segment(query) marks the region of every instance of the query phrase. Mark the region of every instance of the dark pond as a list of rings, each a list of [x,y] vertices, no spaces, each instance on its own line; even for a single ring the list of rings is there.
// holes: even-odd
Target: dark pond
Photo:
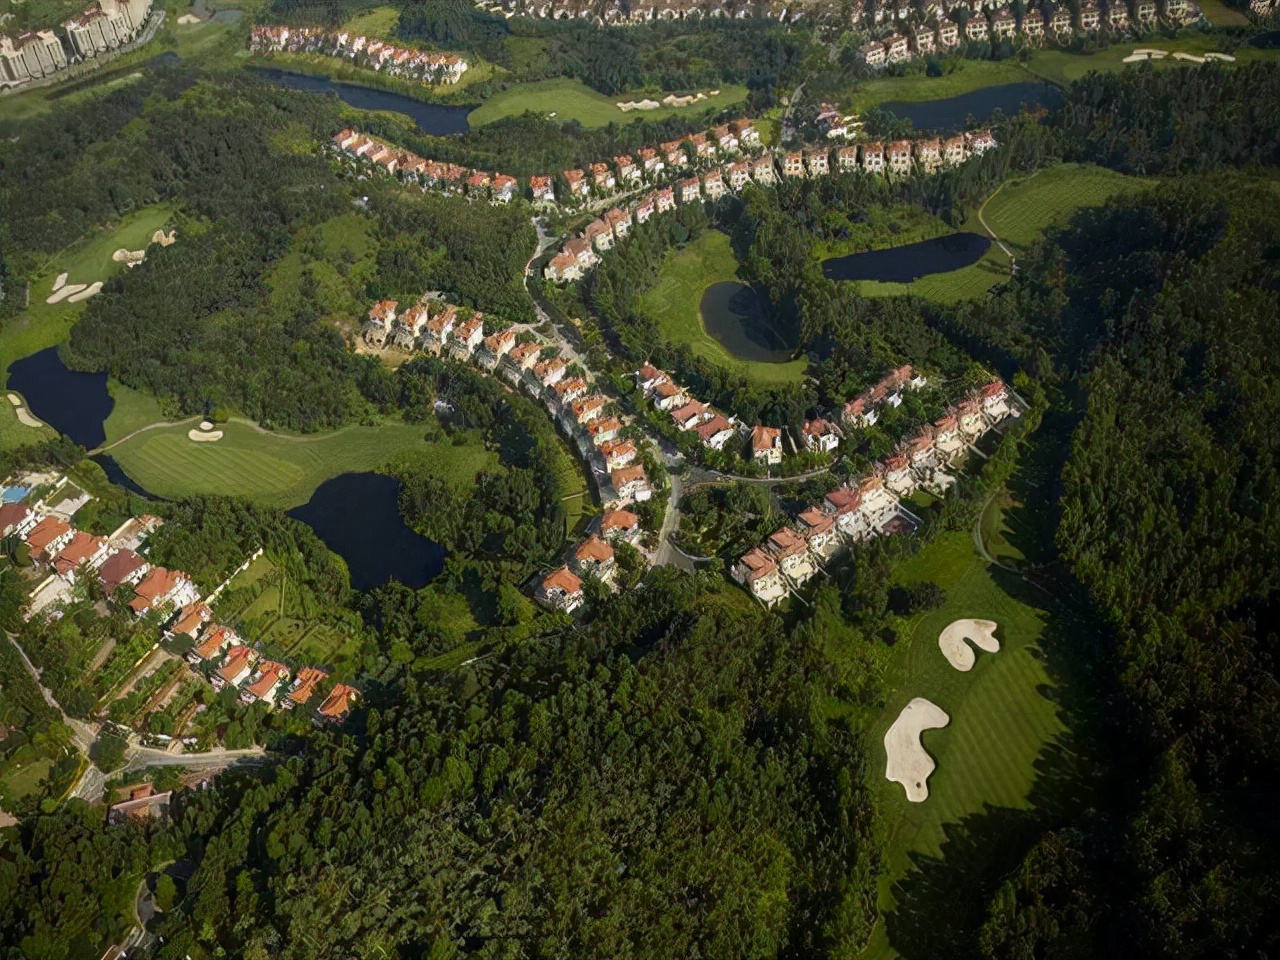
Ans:
[[[105,441],[104,422],[115,404],[107,391],[107,372],[87,373],[71,371],[63,363],[55,346],[11,363],[9,370],[8,388],[22,395],[33,414],[86,449],[94,449]]]
[[[102,468],[108,480],[118,486],[145,499],[152,500],[163,500],[147,490],[130,477],[113,457],[108,454],[99,454],[90,458]]]
[[[323,483],[317,488],[309,502],[290,511],[289,516],[308,524],[328,547],[347,562],[353,588],[364,590],[384,585],[392,579],[412,588],[420,588],[436,577],[443,568],[444,550],[439,545],[415,532],[406,525],[398,509],[399,480],[372,472],[342,474]]]
[[[736,358],[748,361],[783,362],[791,359],[797,345],[780,332],[770,318],[767,303],[752,287],[736,281],[723,281],[710,285],[704,292],[699,308],[703,325],[709,334]]]
[[[400,94],[333,80],[328,77],[304,74],[272,68],[256,67],[252,71],[272,83],[307,92],[335,94],[350,106],[360,109],[399,112],[413,119],[421,130],[427,134],[443,136],[465,133],[469,128],[467,116],[472,108],[464,106],[447,106],[422,102]]]
[[[1031,110],[1058,107],[1063,101],[1063,94],[1059,88],[1050,84],[1028,82],[992,86],[949,98],[913,103],[893,101],[881,104],[880,109],[889,112],[902,119],[909,119],[917,130],[952,133],[965,129],[971,116],[976,124],[986,124],[998,109],[1006,116],[1016,115],[1023,106]]]
[[[990,238],[974,233],[958,233],[907,245],[832,258],[823,262],[823,275],[830,280],[873,280],[887,282],[908,283],[927,275],[952,271],[973,264],[984,255],[991,243]]]

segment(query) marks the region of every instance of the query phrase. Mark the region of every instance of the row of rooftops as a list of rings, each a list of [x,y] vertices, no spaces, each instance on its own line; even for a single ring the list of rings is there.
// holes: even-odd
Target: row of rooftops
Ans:
[[[984,4],[983,0],[955,5],[953,13],[967,12],[968,16],[962,27],[958,22],[941,16],[941,4],[937,4],[939,16],[937,23],[928,22],[866,42],[859,49],[859,57],[869,65],[881,65],[907,60],[942,49],[958,46],[962,37],[970,40],[1005,39],[1020,33],[1031,40],[1046,36],[1046,28],[1054,34],[1066,35],[1075,30],[1096,31],[1106,27],[1119,30],[1130,26],[1130,5],[1122,0],[1107,2],[1105,14],[1095,2],[1081,2],[1075,15],[1068,4],[1060,4],[1044,13],[1038,5],[1027,5],[1017,17],[1007,3]],[[1166,0],[1164,16],[1174,23],[1187,23],[1200,17],[1199,8],[1190,0]],[[1156,21],[1158,14],[1156,0],[1137,0],[1132,5],[1132,17],[1138,24],[1149,25]]]
[[[668,413],[679,430],[696,432],[702,445],[712,450],[723,450],[739,428],[736,420],[699,401],[667,373],[646,362],[634,375],[638,386],[646,397],[658,410]]]
[[[132,587],[134,595],[127,605],[140,616],[195,592],[195,586],[185,573],[155,566],[124,543],[143,538],[159,527],[162,521],[150,515],[135,518],[110,539],[79,530],[62,517],[32,509],[20,502],[0,504],[0,537],[17,536],[27,545],[33,563],[47,567],[70,585],[87,571],[95,573],[105,592],[113,596],[123,587]],[[122,535],[128,529],[130,537]]]
[[[769,607],[783,598],[791,588],[800,586],[840,549],[842,539],[853,543],[898,528],[898,497],[908,496],[927,478],[960,455],[967,445],[1008,415],[1018,412],[1003,381],[992,380],[969,394],[932,424],[925,423],[900,443],[894,454],[876,465],[873,472],[827,493],[820,505],[808,507],[799,514],[796,525],[785,527],[771,535],[764,543],[747,551],[733,567],[733,578]],[[900,389],[909,383],[910,367],[902,367],[871,389]]]
[[[230,627],[213,622],[211,609],[205,603],[195,602],[182,608],[166,632],[172,636],[188,636],[197,642],[185,658],[194,669],[206,664],[215,664],[211,680],[215,689],[236,688],[241,690],[239,701],[245,705],[259,701],[273,708],[293,709],[308,704],[329,675],[325,670],[312,666],[302,666],[295,678],[289,665],[263,658]],[[347,684],[336,683],[316,710],[318,719],[342,721],[359,696],[359,691]]]
[[[251,51],[257,53],[286,52],[311,52],[348,58],[370,68],[395,75],[446,83],[455,83],[469,67],[467,61],[455,54],[427,51],[399,46],[345,31],[333,31],[310,27],[258,26],[251,32],[249,44]]]

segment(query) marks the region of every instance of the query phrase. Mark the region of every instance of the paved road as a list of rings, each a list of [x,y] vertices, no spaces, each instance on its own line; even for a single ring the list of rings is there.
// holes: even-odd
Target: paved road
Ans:
[[[63,723],[73,730],[73,742],[87,757],[89,747],[96,738],[99,727],[68,716],[56,700],[52,693],[41,681],[40,672],[29,659],[14,635],[6,633],[9,641],[19,653],[22,660],[48,705],[59,712]]]
[[[265,750],[261,747],[232,750],[218,748],[198,753],[171,753],[166,750],[142,747],[134,747],[130,752],[129,758],[122,770],[126,772],[141,770],[148,767],[181,766],[190,770],[198,770],[238,763],[253,762],[265,759]]]

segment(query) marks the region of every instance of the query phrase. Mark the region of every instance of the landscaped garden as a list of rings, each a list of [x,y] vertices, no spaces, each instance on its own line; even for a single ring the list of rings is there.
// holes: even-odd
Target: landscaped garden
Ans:
[[[736,280],[737,264],[728,237],[719,231],[706,230],[684,247],[668,253],[659,281],[640,298],[639,309],[657,322],[664,336],[673,343],[688,345],[694,354],[715,364],[745,375],[758,383],[765,385],[798,381],[803,375],[808,363],[803,359],[780,363],[740,360],[731,354],[706,331],[699,310],[704,291],[713,283]]]
[[[424,443],[424,427],[389,421],[373,426],[352,426],[327,434],[295,436],[266,432],[244,421],[235,420],[220,426],[224,438],[212,443],[193,443],[188,437],[189,423],[140,432],[109,451],[129,476],[153,494],[170,499],[203,494],[241,496],[265,506],[288,508],[306,502],[320,482],[341,473],[374,469],[406,451],[431,461],[432,468],[448,479],[464,482],[495,462],[494,456],[475,440],[457,444],[445,441]]]

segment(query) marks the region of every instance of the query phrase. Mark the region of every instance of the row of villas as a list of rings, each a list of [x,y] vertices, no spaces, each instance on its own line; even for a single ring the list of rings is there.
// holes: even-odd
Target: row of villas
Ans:
[[[249,43],[250,52],[261,55],[280,53],[314,54],[350,60],[356,65],[398,78],[411,79],[431,84],[456,84],[469,68],[468,62],[456,55],[397,46],[346,31],[328,31],[320,28],[259,26],[253,29]]]
[[[699,401],[684,387],[674,380],[665,372],[646,362],[635,374],[636,383],[645,397],[656,409],[669,415],[678,430],[696,432],[702,447],[717,451],[723,450],[741,428],[739,421]]]
[[[1082,3],[1075,10],[1064,4],[1044,10],[1029,4],[1018,17],[1009,5],[986,6],[979,0],[959,7],[963,23],[939,17],[937,23],[927,22],[868,41],[859,48],[859,59],[870,67],[909,61],[917,57],[957,47],[963,39],[974,42],[1008,40],[1020,36],[1030,41],[1070,39],[1075,33],[1094,33],[1102,30],[1125,31],[1136,25],[1142,29],[1154,28],[1160,16],[1155,0],[1139,0],[1130,7],[1119,0],[1108,3],[1105,10],[1093,2]],[[1166,0],[1164,18],[1174,26],[1193,22],[1201,16],[1198,6],[1188,0]]]
[[[185,657],[194,672],[208,676],[211,684],[219,692],[228,688],[239,690],[238,702],[244,707],[259,702],[271,709],[291,710],[309,704],[329,675],[318,667],[304,666],[295,676],[288,665],[262,657],[231,628],[213,622],[211,608],[203,602],[192,602],[180,610],[166,632],[169,637],[186,636],[196,643]],[[335,683],[317,708],[314,720],[342,722],[360,697],[358,689],[346,684]]]
[[[364,341],[376,345],[389,343],[407,350],[421,349],[459,361],[471,362],[487,373],[500,376],[544,404],[552,418],[576,444],[584,460],[593,468],[602,503],[607,508],[648,500],[653,493],[643,468],[634,462],[639,456],[634,444],[620,437],[623,425],[605,396],[595,393],[586,377],[572,374],[569,363],[554,354],[555,347],[530,333],[520,334],[509,328],[484,337],[482,313],[424,297],[403,312],[395,300],[379,301],[372,306],[361,330]]]
[[[762,146],[759,132],[749,120],[736,120],[687,137],[636,151],[635,157],[624,155],[580,169],[565,170],[558,175],[532,175],[526,183],[501,173],[472,170],[456,164],[430,160],[354,130],[343,129],[330,140],[333,148],[343,155],[378,166],[386,172],[413,184],[503,204],[522,196],[537,204],[584,203],[595,197],[608,197],[674,176],[678,171],[715,162],[716,157],[756,153]]]
[[[0,35],[0,88],[14,87],[55,74],[75,63],[94,58],[131,41],[142,31],[152,6],[151,0],[97,0],[95,5],[87,8],[61,24],[66,43],[52,30],[31,31],[12,37]]]
[[[872,26],[918,20],[944,27],[948,20],[956,24],[965,24],[968,20],[992,16],[1006,9],[1020,9],[1024,16],[1034,12],[1047,23],[1059,9],[1080,8],[1079,17],[1073,22],[1086,23],[1083,10],[1092,5],[1092,0],[1070,3],[1030,3],[1016,4],[1010,0],[892,0],[876,0],[874,14],[868,17],[855,10],[854,19]],[[1162,18],[1171,25],[1178,26],[1198,20],[1201,14],[1193,0],[1166,0],[1158,7],[1155,0],[1110,0],[1106,4],[1105,17],[1100,17],[1099,22],[1105,22],[1117,29],[1128,27],[1131,22],[1147,26],[1152,25]]]
[[[132,518],[107,538],[77,529],[63,517],[28,508],[24,503],[6,503],[0,507],[0,539],[14,536],[27,545],[33,565],[49,574],[32,593],[33,601],[27,617],[69,597],[76,584],[86,577],[95,577],[106,594],[114,599],[128,596],[127,605],[139,617],[158,611],[162,612],[195,600],[199,594],[188,574],[152,564],[136,551],[142,541],[162,524],[158,518],[151,516]]]
[[[484,337],[482,314],[425,298],[401,313],[395,300],[375,302],[364,325],[366,340],[394,342],[409,349],[419,348],[460,361],[469,361],[488,374],[499,376],[544,404],[552,418],[577,446],[580,454],[591,468],[605,510],[596,533],[572,548],[568,562],[539,580],[533,590],[537,602],[572,614],[584,601],[582,577],[591,575],[612,587],[616,566],[613,546],[621,541],[636,545],[642,533],[638,517],[625,507],[651,499],[653,490],[634,442],[621,436],[624,425],[607,397],[593,391],[592,384],[555,353],[555,347],[532,334],[519,334],[508,328]]]
[[[520,183],[516,178],[501,174],[472,170],[456,164],[429,160],[381,140],[350,129],[343,129],[330,140],[333,150],[354,160],[369,163],[404,181],[448,193],[464,194],[470,198],[505,204],[521,195]]]
[[[762,544],[747,551],[731,568],[731,577],[765,605],[772,606],[813,578],[846,546],[896,531],[904,524],[899,501],[923,487],[942,495],[953,481],[943,470],[957,460],[971,444],[1007,417],[1021,413],[1003,382],[993,380],[955,405],[933,424],[926,424],[901,443],[894,454],[877,465],[873,473],[830,492],[819,505],[809,507],[798,515],[796,523],[778,530]]]
[[[727,193],[738,194],[750,183],[769,185],[777,182],[778,170],[770,153],[751,160],[742,160],[679,180],[676,184],[649,191],[627,208],[615,207],[585,226],[579,234],[569,239],[544,268],[545,279],[558,283],[574,282],[585,276],[615,244],[625,238],[634,225],[646,223],[651,217],[675,209],[677,197],[681,205],[718,200]],[[834,156],[836,172],[846,173],[858,170],[875,175],[907,176],[918,169],[931,174],[946,166],[956,165],[995,146],[995,140],[987,130],[944,138],[925,138],[885,143],[878,141],[840,147],[832,151],[822,146],[780,155],[781,176],[787,179],[830,175]]]
[[[593,577],[612,590],[616,589],[615,581],[617,570],[615,547],[620,543],[636,544],[640,536],[639,517],[623,507],[616,507],[605,511],[600,520],[598,528],[585,539],[570,548],[567,562],[539,579],[534,590],[535,600],[544,606],[572,614],[585,603],[584,578]]]

